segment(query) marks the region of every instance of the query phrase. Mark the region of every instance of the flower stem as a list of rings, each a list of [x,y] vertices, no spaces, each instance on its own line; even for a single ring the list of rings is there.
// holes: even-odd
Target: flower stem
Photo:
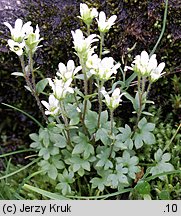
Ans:
[[[84,75],[84,95],[86,96],[88,93],[88,81],[86,73],[86,69],[84,61],[81,56],[80,58],[79,56],[80,63],[82,67],[82,71]],[[84,99],[84,103],[83,116],[83,121],[84,121],[87,108],[87,99]]]
[[[81,111],[79,114],[80,120],[82,124],[84,132],[88,135],[88,136],[90,140],[91,136],[87,128],[83,119],[83,116]],[[77,107],[81,110],[79,106],[79,104],[75,94],[75,90],[74,92],[74,96]]]
[[[102,95],[101,90],[103,86],[104,82],[103,84],[103,81],[99,82],[99,80],[97,80],[98,88],[98,97],[99,105],[98,120],[98,125],[97,126],[99,130],[100,126],[100,120],[102,109]]]
[[[101,37],[100,42],[100,47],[99,58],[103,57],[102,56],[103,47],[104,41],[104,33],[100,33],[100,39]]]
[[[61,101],[60,104],[62,112],[62,117],[65,124],[65,128],[67,133],[67,143],[70,144],[71,144],[70,134],[69,125],[66,113],[63,101]]]
[[[112,110],[110,110],[110,116],[111,126],[110,130],[111,134],[110,132],[111,139],[113,137],[113,133],[114,125],[113,127],[114,123],[114,111]],[[110,152],[109,156],[110,158],[113,151],[114,144],[115,140],[113,140],[113,142],[111,144],[110,148]]]
[[[135,127],[134,131],[135,129],[135,132],[138,126],[139,121],[141,116],[142,108],[142,96],[141,81],[141,76],[138,76],[138,84],[137,82],[138,86],[139,102],[139,109],[137,113],[137,118]]]
[[[111,137],[113,134],[113,128],[114,118],[114,114],[113,110],[110,110],[110,114],[111,128]]]
[[[29,65],[29,67],[28,71],[27,72],[25,68],[24,57],[22,56],[20,56],[20,60],[22,69],[23,71],[27,86],[30,88],[31,92],[31,93],[35,98],[38,106],[42,114],[45,121],[48,122],[48,119],[44,112],[43,106],[42,105],[40,101],[38,95],[37,97],[36,91],[32,85],[31,81],[30,80],[30,75],[31,75],[30,73],[32,69],[33,68],[31,68],[33,64],[32,62],[30,63],[30,60],[29,63],[31,66]]]

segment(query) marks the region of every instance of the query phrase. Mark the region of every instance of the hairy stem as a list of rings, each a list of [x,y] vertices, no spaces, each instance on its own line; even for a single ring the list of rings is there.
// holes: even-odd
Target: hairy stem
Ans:
[[[70,144],[71,144],[70,133],[68,120],[65,109],[63,101],[61,101],[60,104],[62,112],[62,117],[65,124],[65,127],[67,135],[67,143]]]
[[[102,56],[103,47],[104,41],[104,33],[100,33],[100,47],[99,58],[103,57]]]
[[[99,105],[98,120],[98,125],[97,126],[99,130],[100,126],[100,120],[102,109],[102,95],[101,90],[103,86],[103,82],[101,81],[100,83],[99,80],[97,81],[98,87],[98,99]]]
[[[24,57],[22,56],[20,56],[20,60],[22,69],[23,71],[27,86],[28,86],[31,91],[31,93],[35,98],[38,106],[42,114],[45,121],[48,122],[48,119],[44,112],[44,110],[39,98],[36,93],[36,88],[35,90],[30,80],[30,77],[31,73],[30,75],[32,68],[31,68],[33,64],[33,63],[29,61],[29,65],[28,69],[29,68],[27,72],[25,68]]]

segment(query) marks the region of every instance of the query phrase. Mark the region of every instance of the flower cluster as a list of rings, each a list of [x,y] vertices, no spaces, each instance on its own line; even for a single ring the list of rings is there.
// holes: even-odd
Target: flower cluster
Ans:
[[[56,116],[60,114],[59,100],[56,99],[52,93],[49,97],[49,103],[48,103],[45,101],[44,100],[40,102],[46,107],[47,110],[45,111],[45,115],[49,115]]]
[[[80,71],[82,67],[80,66],[79,66],[75,68],[75,64],[73,60],[69,60],[67,63],[67,66],[65,66],[61,61],[58,66],[59,70],[57,73],[57,77],[58,75],[65,83],[68,80],[73,79],[76,74]]]
[[[94,17],[95,19],[98,15],[97,9],[95,8],[88,8],[88,6],[86,4],[82,3],[80,5],[80,15],[82,15],[78,17],[83,20],[85,24],[90,25],[92,23],[93,19]]]
[[[72,87],[71,88],[71,84],[75,74],[79,72],[81,69],[81,67],[79,66],[75,68],[75,64],[73,60],[69,60],[67,63],[67,66],[65,66],[61,61],[59,64],[59,69],[57,73],[57,77],[55,77],[55,79],[48,78],[48,80],[49,84],[53,91],[53,92],[49,97],[49,103],[45,101],[41,101],[42,103],[46,108],[45,114],[48,115],[56,116],[60,114],[61,112],[61,110],[60,101],[64,100],[67,94],[70,93],[74,93],[74,91]]]
[[[114,59],[111,57],[106,57],[101,60],[95,53],[94,55],[90,56],[87,61],[86,64],[86,66],[90,69],[90,73],[95,75],[98,79],[102,81],[106,81],[109,80],[112,75],[117,73],[117,70],[120,66],[120,64],[118,63],[114,65]]]
[[[97,35],[96,34],[92,34],[90,35],[86,38],[84,37],[83,32],[79,29],[78,29],[74,32],[75,31],[71,31],[73,38],[74,48],[76,51],[79,57],[82,58],[86,59],[88,55],[92,54],[94,52],[94,48],[96,47],[91,47],[92,43],[93,43],[97,41],[98,41]]]
[[[120,102],[122,101],[121,98],[123,94],[124,93],[120,94],[120,90],[121,89],[117,88],[113,91],[111,98],[108,93],[109,92],[106,92],[104,88],[101,90],[101,92],[105,98],[105,102],[108,108],[113,111],[114,110],[118,107]]]
[[[8,44],[10,48],[11,51],[15,52],[18,56],[22,56],[24,52],[24,48],[26,52],[27,53],[31,52],[33,54],[39,46],[38,45],[42,38],[40,38],[39,29],[39,28],[37,24],[35,32],[33,32],[33,27],[31,26],[31,22],[26,22],[28,23],[23,24],[23,21],[21,19],[17,19],[15,22],[15,24],[14,29],[8,22],[4,22],[4,26],[5,24],[9,29],[11,33],[11,39],[8,40]]]
[[[137,55],[134,60],[132,64],[132,67],[129,68],[138,74],[138,75],[143,76],[147,76],[149,77],[151,82],[153,82],[159,79],[164,73],[162,73],[163,70],[165,66],[165,63],[163,62],[158,65],[156,57],[156,54],[153,54],[150,58],[146,51],[142,51],[141,54],[142,55]]]
[[[98,24],[98,28],[100,32],[105,33],[109,31],[109,30],[112,26],[113,24],[114,26],[115,21],[117,18],[117,16],[115,15],[111,16],[107,21],[105,13],[102,11],[99,13],[99,19],[97,20]]]

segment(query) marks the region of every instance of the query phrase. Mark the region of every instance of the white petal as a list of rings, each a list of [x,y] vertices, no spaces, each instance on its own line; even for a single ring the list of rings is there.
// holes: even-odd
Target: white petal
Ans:
[[[91,12],[92,19],[94,17],[96,17],[98,16],[98,12],[96,8],[93,8]]]
[[[11,48],[15,46],[14,45],[18,44],[14,41],[15,40],[9,39],[8,42],[8,44]]]
[[[67,64],[67,70],[71,72],[73,72],[73,71],[75,67],[74,61],[73,60],[69,60]]]
[[[140,58],[141,57],[140,61],[141,59],[141,64],[145,66],[147,66],[149,61],[149,56],[147,52],[146,51],[142,51],[141,54]]]
[[[50,106],[48,102],[47,104],[47,102],[43,100],[43,101],[40,102],[49,110]]]
[[[118,16],[114,15],[112,16],[108,19],[109,26],[110,24],[112,26],[117,18],[117,17]]]
[[[5,24],[10,30],[11,32],[13,28],[12,27],[8,22],[4,22],[4,26]]]
[[[64,75],[66,72],[66,66],[64,64],[60,62],[58,65],[59,70],[61,75]]]
[[[157,68],[158,73],[160,74],[163,70],[165,66],[165,63],[163,62],[159,64]]]
[[[31,22],[30,21],[26,23],[25,23],[22,28],[22,33],[24,34],[28,32],[30,32],[30,29],[33,34],[33,28],[31,26]]]
[[[50,105],[55,104],[57,99],[54,97],[55,96],[51,94],[49,97],[49,103]]]
[[[73,94],[74,92],[73,88],[69,87],[65,90],[68,92]]]
[[[156,54],[152,55],[149,61],[148,66],[148,70],[150,71],[154,69],[156,69],[157,65],[156,55],[154,55]]]
[[[23,24],[23,21],[21,19],[17,19],[15,22],[15,30],[16,32],[20,32],[22,28]]]
[[[104,12],[102,10],[99,14],[99,21],[100,23],[104,23],[106,20],[106,16]]]
[[[79,66],[75,68],[73,75],[77,74],[82,68],[82,66]]]
[[[117,88],[113,91],[112,96],[113,97],[118,97],[120,94],[120,90],[121,89]]]

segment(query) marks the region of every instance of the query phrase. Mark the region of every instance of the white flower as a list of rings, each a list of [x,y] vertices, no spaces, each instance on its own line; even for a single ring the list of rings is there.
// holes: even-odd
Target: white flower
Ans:
[[[38,25],[36,25],[36,29],[34,33],[33,30],[33,28],[29,29],[29,31],[26,37],[25,38],[26,50],[27,54],[30,50],[34,53],[37,49],[37,48],[41,46],[38,46],[38,45],[41,40],[43,40],[43,38],[40,38],[40,31]]]
[[[100,62],[101,62],[101,59],[97,56],[99,55],[96,54],[88,56],[88,58],[86,62],[86,67],[89,69],[98,70]]]
[[[109,80],[112,75],[117,73],[117,69],[120,67],[120,63],[116,63],[118,64],[114,65],[114,59],[111,57],[106,57],[101,60],[95,55],[94,54],[90,60],[90,61],[87,62],[88,66],[90,66],[91,67],[91,61],[92,59],[92,69],[90,71],[90,73],[95,74],[100,80],[105,81]],[[94,63],[93,61],[94,59],[95,61]]]
[[[83,20],[85,24],[90,25],[92,22],[93,18],[97,17],[98,15],[98,13],[96,9],[94,8],[89,8],[86,4],[82,3],[80,3],[80,13],[81,17],[78,17]]]
[[[71,89],[70,85],[72,81],[72,79],[70,79],[65,82],[61,79],[60,80],[56,78],[55,77],[54,82],[49,78],[48,77],[49,85],[52,87],[53,93],[56,99],[61,100],[65,98],[67,93],[67,92],[72,93],[74,92],[72,88]]]
[[[11,51],[15,52],[18,56],[21,56],[23,53],[23,49],[25,45],[24,41],[21,43],[16,42],[13,40],[9,39],[8,41],[8,45],[9,45]]]
[[[104,87],[101,91],[101,92],[105,98],[105,102],[107,106],[110,110],[112,110],[116,109],[119,105],[120,102],[122,101],[121,98],[123,94],[120,94],[120,90],[121,89],[117,88],[113,91],[111,98],[108,93],[108,92],[105,91],[105,89]]]
[[[111,16],[108,20],[106,20],[106,16],[104,12],[102,10],[99,14],[99,19],[97,19],[98,24],[98,28],[100,32],[104,33],[108,32],[111,27],[114,23],[117,17],[116,15]]]
[[[76,73],[77,74],[82,68],[83,67],[79,66],[75,68],[75,65],[73,60],[69,60],[67,63],[67,66],[66,66],[62,63],[60,62],[58,66],[59,67],[59,71],[57,72],[57,76],[60,76],[63,81],[65,82],[70,79],[73,79]]]
[[[157,80],[164,74],[165,74],[165,72],[161,73],[163,70],[165,66],[165,63],[163,62],[161,63],[160,63],[156,69],[151,71],[150,77],[151,81],[151,82],[155,82]]]
[[[47,110],[45,112],[46,115],[51,115],[55,116],[60,114],[60,112],[59,101],[53,96],[55,95],[50,95],[49,98],[49,103],[48,103],[45,101],[41,101],[41,103],[45,106]]]
[[[31,27],[31,23],[30,21],[26,23],[23,26],[23,21],[21,19],[17,19],[15,22],[15,27],[13,28],[8,22],[4,22],[4,26],[5,24],[10,30],[11,34],[11,38],[16,42],[17,42],[21,43],[23,40],[28,31],[33,27]]]
[[[163,62],[158,65],[157,63],[156,54],[153,54],[150,58],[146,51],[142,51],[141,54],[142,55],[137,55],[134,60],[132,64],[132,67],[127,67],[129,68],[137,73],[142,76],[151,76],[151,80],[154,81],[161,77],[161,75],[164,73],[161,73],[165,66],[165,63]]]
[[[86,39],[84,36],[81,30],[79,29],[78,29],[74,32],[75,31],[71,31],[73,38],[74,42],[73,40],[75,50],[77,51],[78,55],[81,55],[86,56],[92,52],[93,52],[93,47],[91,50],[91,44],[99,40],[94,38],[98,37],[96,36],[98,35],[94,34],[89,35]]]

